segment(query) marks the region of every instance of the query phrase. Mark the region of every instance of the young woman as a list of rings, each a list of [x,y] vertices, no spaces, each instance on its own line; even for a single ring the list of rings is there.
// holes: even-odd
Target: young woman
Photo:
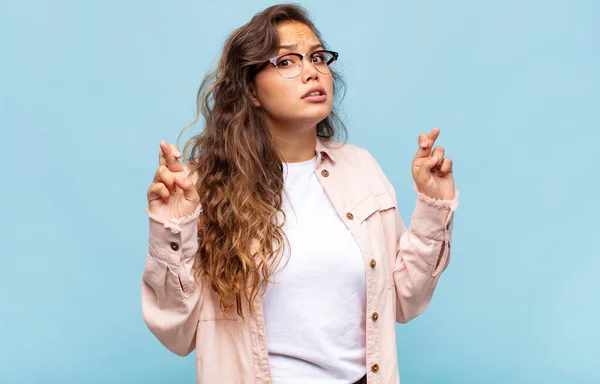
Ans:
[[[149,244],[142,286],[142,311],[149,329],[170,351],[183,356],[196,349],[197,383],[399,383],[394,324],[407,322],[424,311],[430,301],[438,279],[449,262],[453,212],[458,207],[451,162],[440,147],[433,148],[439,129],[420,135],[412,169],[417,194],[415,210],[408,230],[398,214],[395,191],[374,158],[365,149],[333,140],[345,131],[332,109],[340,84],[334,66],[339,54],[328,49],[302,7],[281,4],[262,11],[228,38],[216,70],[207,76],[199,92],[199,108],[206,121],[204,131],[187,142],[182,155],[176,145],[160,142],[159,167],[148,190]]]

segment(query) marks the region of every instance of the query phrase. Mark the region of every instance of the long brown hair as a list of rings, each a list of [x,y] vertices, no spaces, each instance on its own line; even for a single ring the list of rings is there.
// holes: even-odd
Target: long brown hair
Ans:
[[[221,299],[220,308],[227,313],[235,306],[239,315],[244,318],[242,298],[252,304],[261,289],[266,287],[277,263],[273,263],[287,242],[280,217],[285,220],[282,209],[283,165],[260,108],[253,106],[251,97],[257,68],[277,52],[278,41],[277,24],[287,21],[296,21],[308,26],[325,46],[320,34],[309,18],[304,8],[290,3],[270,7],[257,14],[246,24],[234,31],[225,42],[221,57],[216,68],[205,76],[198,93],[196,118],[185,130],[196,123],[201,113],[205,120],[205,129],[185,143],[183,159],[192,173],[197,172],[198,180],[196,185],[203,210],[198,221],[199,243],[194,277],[198,281],[201,276],[206,277]],[[327,118],[317,124],[317,134],[322,141],[346,139],[346,129],[336,113],[332,112]],[[339,74],[334,72],[333,76],[336,101],[343,97],[344,84]],[[249,305],[251,315],[253,306]]]

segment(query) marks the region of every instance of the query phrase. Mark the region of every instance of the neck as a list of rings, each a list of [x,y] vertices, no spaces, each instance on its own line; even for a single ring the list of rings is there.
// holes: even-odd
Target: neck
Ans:
[[[292,127],[288,126],[284,128],[273,124],[270,129],[277,149],[281,157],[282,162],[290,163],[307,161],[314,158],[317,138],[316,129],[316,125],[308,126],[296,126]]]

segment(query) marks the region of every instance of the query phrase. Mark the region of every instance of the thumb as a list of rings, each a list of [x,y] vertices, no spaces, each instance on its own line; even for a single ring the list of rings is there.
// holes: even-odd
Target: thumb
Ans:
[[[191,178],[188,177],[178,176],[176,178],[175,176],[175,181],[176,185],[182,189],[184,193],[185,198],[189,200],[196,200],[194,199],[197,194],[196,188]]]

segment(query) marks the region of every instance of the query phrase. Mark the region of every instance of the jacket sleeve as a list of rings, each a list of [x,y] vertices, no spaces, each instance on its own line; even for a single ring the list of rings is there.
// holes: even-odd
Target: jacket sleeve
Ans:
[[[184,218],[171,220],[166,222],[156,217],[147,210],[149,217],[149,247],[146,257],[146,262],[142,278],[141,297],[142,309],[144,320],[150,330],[162,344],[175,354],[182,356],[188,355],[195,347],[195,338],[198,321],[199,311],[202,305],[201,288],[196,284],[193,274],[194,257],[198,249],[198,237],[197,222],[201,209],[199,205],[193,214]]]
[[[395,214],[396,244],[396,258],[392,267],[393,280],[396,292],[396,321],[404,324],[421,314],[428,306],[441,273],[445,270],[449,262],[454,213],[458,206],[459,192],[455,189],[455,198],[451,200],[437,200],[418,192],[416,204],[409,228],[406,227],[397,209]],[[396,208],[397,206],[396,194],[393,186],[373,156],[365,150],[370,161],[369,166],[369,171],[374,169],[376,174],[384,181],[393,197]]]
[[[396,216],[397,248],[396,260],[393,270],[393,278],[397,296],[396,322],[405,323],[418,316],[425,310],[432,298],[434,290],[441,274],[446,268],[450,259],[450,254],[454,212],[458,205],[458,190],[456,190],[454,200],[439,200],[433,199],[419,192],[415,208],[408,230],[397,211]]]

